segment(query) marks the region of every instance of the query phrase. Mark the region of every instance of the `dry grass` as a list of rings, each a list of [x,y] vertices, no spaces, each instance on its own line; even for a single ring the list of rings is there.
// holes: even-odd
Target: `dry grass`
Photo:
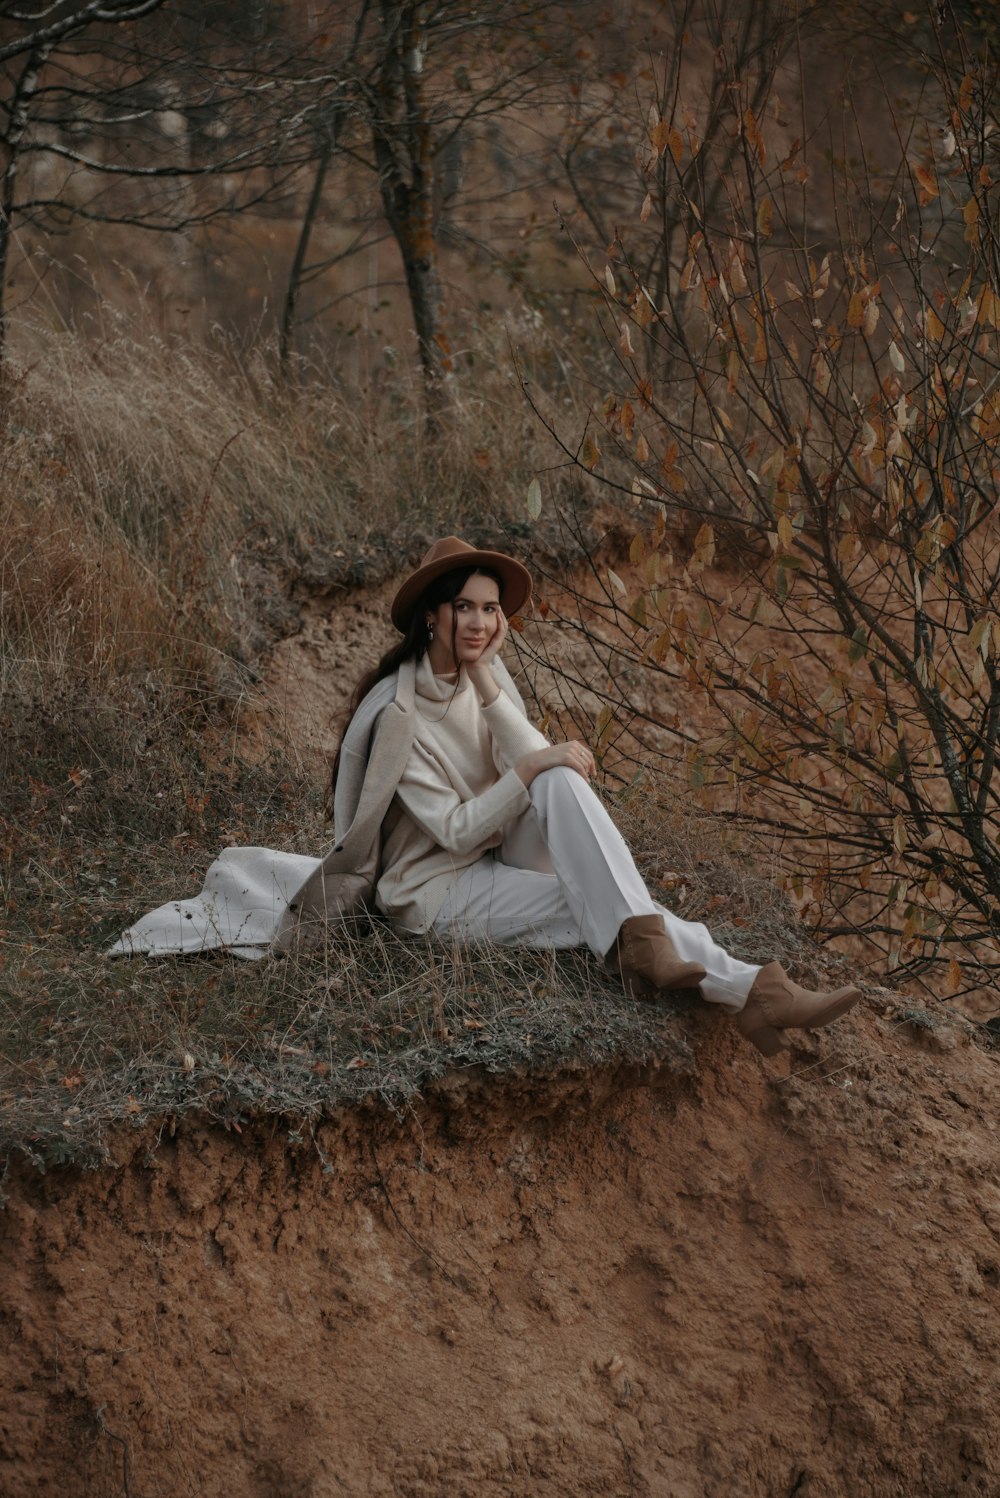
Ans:
[[[0,664],[4,685],[45,684],[54,676],[83,672],[96,684],[149,668],[210,682],[231,658],[248,662],[275,636],[296,626],[289,595],[297,580],[313,585],[370,580],[395,572],[423,536],[450,529],[476,531],[522,520],[529,479],[552,459],[510,375],[509,354],[499,329],[484,335],[475,382],[462,387],[436,433],[425,427],[418,386],[404,372],[361,390],[345,387],[335,371],[300,367],[291,382],[277,378],[271,351],[223,344],[204,350],[108,314],[100,338],[40,330],[23,335],[19,374],[13,367],[0,394]]]
[[[586,955],[499,951],[440,952],[376,926],[340,932],[321,957],[248,965],[224,957],[161,962],[109,962],[60,945],[7,962],[10,986],[3,1006],[5,1101],[0,1119],[0,1152],[25,1154],[40,1167],[66,1160],[99,1162],[110,1130],[124,1123],[170,1120],[193,1110],[237,1127],[253,1115],[276,1114],[291,1118],[293,1128],[345,1104],[369,1100],[397,1109],[443,1073],[472,1066],[495,1072],[540,1068],[559,1061],[691,1056],[675,1017],[665,1012],[628,1006]]]
[[[448,950],[398,936],[378,921],[336,931],[324,952],[248,964],[224,955],[160,960],[107,960],[101,953],[126,924],[149,905],[199,888],[210,853],[231,841],[314,850],[323,843],[318,789],[289,773],[284,755],[252,768],[216,751],[206,765],[200,736],[176,737],[165,708],[125,724],[115,715],[73,723],[69,701],[62,708],[77,744],[89,742],[91,761],[60,779],[56,760],[38,743],[7,830],[3,864],[6,917],[0,933],[0,1154],[26,1156],[39,1168],[66,1161],[98,1163],[113,1129],[200,1112],[238,1129],[253,1114],[282,1115],[296,1134],[326,1110],[370,1098],[395,1109],[446,1072],[471,1067],[497,1072],[606,1061],[650,1061],[685,1070],[692,1058],[681,1005],[664,1008],[632,1003],[585,951],[557,954],[489,948]],[[777,955],[800,966],[808,949],[781,894],[753,866],[753,853],[715,837],[713,857],[698,856],[707,832],[665,813],[648,797],[612,808],[640,851],[651,888],[691,918],[707,918],[733,950],[753,960]]]
[[[396,386],[358,395],[315,380],[292,390],[274,383],[263,355],[195,352],[118,326],[96,347],[68,335],[40,337],[30,366],[0,394],[0,898],[0,1144],[38,1164],[101,1159],[110,1130],[199,1109],[234,1127],[260,1110],[301,1120],[368,1096],[396,1108],[445,1070],[474,1066],[497,1071],[583,1060],[665,1058],[683,1066],[689,1053],[676,1013],[630,1003],[588,955],[439,949],[397,937],[380,924],[339,932],[323,954],[247,965],[226,957],[110,962],[100,953],[146,907],[198,887],[209,857],[227,843],[255,843],[314,852],[324,844],[319,788],[297,771],[290,745],[275,742],[271,756],[250,767],[235,752],[240,707],[261,648],[296,622],[290,589],[391,574],[430,531],[455,528],[480,536],[504,522],[516,534],[529,478],[547,462],[517,393],[491,363],[435,440],[427,439],[412,390]],[[654,884],[679,909],[711,923],[741,956],[804,956],[790,908],[753,866],[760,850],[720,845],[709,861],[692,853],[706,837],[645,799],[616,806]]]

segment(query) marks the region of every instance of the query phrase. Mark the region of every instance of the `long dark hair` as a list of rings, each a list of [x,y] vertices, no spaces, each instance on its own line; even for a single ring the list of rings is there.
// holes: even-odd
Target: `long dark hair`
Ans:
[[[472,575],[483,575],[495,581],[502,596],[503,581],[499,574],[488,568],[475,566],[453,569],[433,580],[414,603],[404,636],[382,656],[378,663],[360,678],[352,693],[334,759],[326,810],[328,819],[333,816],[333,800],[339,771],[344,734],[362,701],[377,683],[396,672],[405,661],[412,659],[419,663],[426,653],[431,639],[426,613],[456,599]],[[457,620],[452,616],[452,656],[455,651]]]

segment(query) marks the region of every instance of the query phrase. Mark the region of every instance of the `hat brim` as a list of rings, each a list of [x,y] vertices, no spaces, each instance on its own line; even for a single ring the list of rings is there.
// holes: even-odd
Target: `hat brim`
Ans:
[[[524,607],[531,595],[532,583],[531,575],[521,563],[505,554],[489,551],[471,550],[463,553],[446,555],[420,568],[405,581],[395,596],[390,613],[392,623],[403,634],[408,629],[414,608],[425,589],[438,578],[449,572],[487,569],[496,573],[501,579],[500,604],[507,618],[517,613]]]

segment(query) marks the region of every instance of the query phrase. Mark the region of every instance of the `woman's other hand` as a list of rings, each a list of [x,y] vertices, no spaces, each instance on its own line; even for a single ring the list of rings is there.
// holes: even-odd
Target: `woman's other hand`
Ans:
[[[515,767],[517,774],[528,788],[536,776],[546,770],[560,766],[572,769],[588,780],[595,772],[596,766],[593,753],[583,741],[573,740],[534,751],[522,757]]]

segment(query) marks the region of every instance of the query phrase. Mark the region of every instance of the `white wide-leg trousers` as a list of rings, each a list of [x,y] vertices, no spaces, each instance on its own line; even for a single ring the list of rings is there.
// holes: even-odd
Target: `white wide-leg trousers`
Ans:
[[[699,988],[705,999],[741,1010],[760,968],[737,960],[714,941],[704,924],[683,920],[652,900],[620,833],[584,778],[571,769],[557,767],[537,775],[530,788],[532,807],[508,827],[501,847],[461,872],[432,928],[438,939],[486,940],[499,944],[552,948],[587,946],[601,959],[613,948],[622,923],[631,916],[659,914],[681,960],[702,964],[708,975]]]

